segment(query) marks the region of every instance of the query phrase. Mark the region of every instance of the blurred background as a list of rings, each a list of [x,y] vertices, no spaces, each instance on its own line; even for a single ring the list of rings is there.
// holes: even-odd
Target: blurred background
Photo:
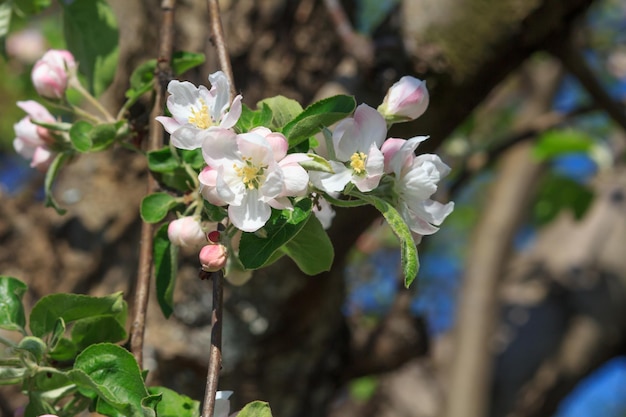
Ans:
[[[225,289],[224,361],[220,389],[234,389],[233,409],[255,399],[269,401],[275,416],[286,417],[483,417],[626,417],[626,130],[626,2],[618,0],[327,0],[225,0],[220,2],[237,87],[248,106],[277,93],[307,103],[324,96],[346,92],[376,108],[390,85],[405,74],[427,80],[431,105],[418,121],[393,127],[392,137],[431,136],[416,152],[439,154],[453,169],[435,197],[442,202],[455,201],[455,210],[436,235],[425,237],[419,246],[421,269],[412,289],[403,289],[396,239],[373,209],[338,211],[330,231],[337,253],[331,272],[306,278],[287,260],[255,274],[247,285]],[[12,150],[13,126],[23,115],[14,102],[36,97],[29,80],[32,65],[48,48],[63,48],[59,11],[52,7],[35,19],[14,21],[7,43],[7,59],[0,62],[0,240],[0,273],[23,279],[29,286],[26,304],[54,291],[102,295],[122,289],[131,305],[136,273],[140,224],[137,207],[146,190],[145,163],[142,156],[122,148],[81,157],[64,170],[55,187],[56,198],[69,212],[62,217],[42,205],[43,176]],[[181,265],[175,297],[178,306],[168,321],[151,301],[145,358],[150,380],[200,400],[203,396],[210,332],[211,284],[198,280],[195,255],[190,252]],[[155,55],[161,10],[155,2],[111,0],[120,28],[120,58],[115,82],[101,99],[113,109],[121,104],[131,70]],[[177,3],[176,49],[208,54],[206,65],[185,75],[187,80],[202,84],[218,66],[208,34],[206,3],[199,0],[184,0]],[[8,415],[26,400],[11,387],[0,387],[0,415]],[[149,102],[132,110],[136,125],[146,126]]]

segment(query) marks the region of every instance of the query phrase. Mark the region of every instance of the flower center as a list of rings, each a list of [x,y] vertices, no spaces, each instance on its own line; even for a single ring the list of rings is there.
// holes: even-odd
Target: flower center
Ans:
[[[234,170],[241,179],[246,187],[251,190],[254,189],[258,189],[265,178],[264,173],[268,166],[260,165],[258,166],[252,163],[250,158],[243,157],[244,164],[241,166],[233,165]]]
[[[194,125],[200,129],[206,129],[212,126],[213,122],[209,113],[208,107],[204,101],[200,100],[201,104],[202,104],[199,110],[191,108],[191,115],[188,119],[188,122]]]
[[[366,154],[362,152],[355,152],[350,158],[350,166],[353,170],[355,174],[360,175],[365,173],[365,162],[367,158]]]

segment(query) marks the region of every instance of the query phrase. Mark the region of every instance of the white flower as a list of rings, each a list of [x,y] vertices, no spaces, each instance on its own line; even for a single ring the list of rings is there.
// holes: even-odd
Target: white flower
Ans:
[[[231,131],[223,129],[208,131],[202,146],[203,154],[207,166],[199,175],[202,195],[214,205],[229,205],[228,209],[229,217],[234,225],[242,231],[253,232],[264,226],[271,214],[271,207],[278,209],[293,208],[287,197],[305,195],[308,185],[308,173],[297,163],[309,158],[303,154],[286,154],[287,142],[282,134],[270,132],[267,128],[260,128],[238,135]]]
[[[241,95],[236,96],[229,108],[229,94],[230,86],[226,76],[223,72],[219,71],[209,76],[212,89],[208,90],[204,85],[197,87],[191,83],[172,80],[168,85],[169,96],[167,102],[167,107],[173,117],[160,116],[156,118],[164,127],[167,132],[171,134],[171,142],[177,148],[190,150],[200,148],[204,137],[199,134],[207,130],[218,128],[228,129],[234,127],[242,112]]]
[[[54,153],[48,148],[48,142],[52,141],[48,130],[32,123],[32,120],[48,123],[53,123],[55,120],[45,107],[34,101],[21,101],[16,104],[29,115],[27,116],[14,125],[14,129],[16,137],[12,143],[16,152],[26,159],[31,160],[31,167],[44,171],[48,168],[54,157]]]
[[[385,121],[381,115],[374,109],[362,103],[356,110],[353,118],[346,118],[338,124],[333,133],[332,139],[336,161],[329,161],[334,173],[318,172],[310,172],[311,180],[316,187],[330,193],[342,191],[350,181],[362,192],[370,191],[377,187],[383,174],[384,160],[380,148],[385,139],[387,129]]]
[[[207,237],[202,225],[198,219],[192,216],[186,216],[172,221],[168,226],[168,238],[172,244],[182,247],[200,247],[207,244]]]
[[[412,231],[420,235],[429,235],[438,231],[438,227],[452,211],[455,203],[451,202],[444,205],[429,198],[437,191],[438,182],[450,172],[450,168],[436,155],[426,154],[415,156],[414,152],[420,142],[424,141],[428,137],[415,137],[409,140],[395,139],[388,139],[382,147],[382,151],[385,156],[385,172],[395,174],[394,190],[398,198],[398,210]]]

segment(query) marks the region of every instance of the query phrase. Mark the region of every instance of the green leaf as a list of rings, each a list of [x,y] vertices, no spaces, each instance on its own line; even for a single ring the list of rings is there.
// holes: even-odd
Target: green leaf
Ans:
[[[49,7],[51,3],[50,0],[13,0],[15,6],[22,14],[31,15],[39,13],[45,9],[45,8]],[[6,3],[12,3],[7,1]]]
[[[354,111],[356,104],[354,97],[343,95],[337,95],[314,103],[309,106],[294,119],[284,126],[282,133],[287,137],[290,149],[312,136],[318,133],[325,127],[327,127],[347,117]]]
[[[5,1],[0,4],[0,50],[6,59],[6,37],[9,32],[10,28],[12,13],[12,1]]]
[[[110,123],[108,124],[99,124],[94,127],[89,133],[89,137],[92,144],[91,151],[100,151],[106,149],[114,143],[117,136],[118,127],[117,123]]]
[[[64,11],[63,27],[66,43],[69,49],[74,55],[79,64],[78,69],[86,77],[89,89],[98,97],[110,85],[113,80],[118,62],[119,51],[118,46],[118,40],[119,34],[115,16],[111,8],[105,0],[77,0],[70,2],[61,2]]]
[[[263,126],[270,126],[272,119],[272,112],[269,106],[265,103],[261,103],[261,108],[257,110],[252,110],[244,104],[242,106],[242,113],[235,126],[238,132],[243,133],[247,132],[256,127]]]
[[[143,198],[140,209],[140,213],[143,220],[148,223],[156,223],[164,219],[170,210],[174,208],[178,203],[175,197],[163,192],[151,194]]]
[[[178,158],[173,154],[170,147],[163,147],[163,148],[156,150],[148,152],[147,156],[149,169],[154,172],[164,173],[165,172],[170,172],[180,167],[180,163]]]
[[[194,150],[178,150],[182,156],[183,161],[191,166],[194,170],[198,171],[202,169],[206,164],[206,163],[202,154],[202,149],[199,148]]]
[[[65,153],[58,153],[47,171],[44,184],[45,198],[45,206],[54,208],[59,215],[62,215],[66,213],[66,210],[61,208],[56,202],[53,197],[52,192],[52,187],[55,179],[63,166],[68,159],[69,155]]]
[[[99,343],[108,342],[114,343],[124,340],[127,336],[124,323],[120,323],[116,317],[108,315],[91,317],[77,320],[72,328],[71,335],[71,340],[80,352],[90,345]]]
[[[0,386],[5,385],[13,385],[21,383],[26,373],[26,368],[20,367],[10,367],[0,366]]]
[[[183,51],[178,51],[173,53],[172,60],[172,70],[175,76],[179,76],[190,69],[202,65],[205,61],[205,55],[201,53],[195,53]]]
[[[184,395],[179,394],[172,390],[164,387],[148,387],[149,393],[154,395],[158,394],[162,394],[162,399],[156,407],[158,417],[200,417],[200,402],[192,399]]]
[[[135,91],[135,94],[138,90],[142,90],[147,84],[151,89],[157,65],[157,61],[155,59],[151,59],[139,65],[132,73],[129,81],[131,90]],[[128,98],[128,91],[126,95]]]
[[[8,276],[0,275],[0,328],[13,331],[18,331],[24,333],[25,317],[24,308],[22,302],[22,297],[28,288],[26,284],[16,278]]]
[[[592,148],[593,144],[593,139],[586,133],[580,130],[572,129],[557,129],[547,131],[540,136],[533,147],[533,155],[540,160],[546,160],[565,153],[586,152]]]
[[[45,354],[47,347],[43,340],[37,337],[31,336],[26,336],[19,342],[16,348],[18,351],[27,352],[30,354],[32,360],[37,364],[41,363]]]
[[[28,391],[45,391],[58,390],[65,387],[67,389],[58,391],[58,394],[61,394],[73,385],[66,373],[55,368],[49,367],[38,367],[36,373],[28,380]],[[54,397],[54,393],[53,395],[45,395],[45,398],[49,398]]]
[[[125,326],[127,311],[127,305],[123,298],[122,292],[113,294],[102,297],[95,297],[79,294],[60,293],[45,296],[38,301],[33,308],[30,315],[30,327],[32,334],[38,337],[42,337],[49,333],[53,332],[57,326],[57,320],[61,318],[67,323],[92,317],[105,316],[112,316],[120,325]]]
[[[243,407],[241,411],[237,415],[237,417],[272,417],[271,409],[268,403],[260,401],[254,401],[249,403]]]
[[[297,264],[301,271],[308,275],[316,275],[325,271],[329,271],[332,265],[334,257],[334,249],[331,241],[320,222],[315,215],[310,215],[304,226],[296,236],[284,245],[281,250]]]
[[[577,220],[581,219],[587,211],[593,201],[594,195],[593,191],[588,187],[573,180],[556,174],[550,174],[543,177],[539,184],[536,200],[532,211],[533,219],[537,225],[542,226],[554,220],[559,213],[563,210],[570,210],[574,215]]]
[[[146,387],[139,367],[132,354],[121,347],[113,344],[99,344],[88,347],[76,358],[73,370],[67,374],[78,387],[81,392],[90,397],[97,396],[96,411],[104,415],[139,417],[155,416],[154,405],[154,400],[159,398],[149,394]]]
[[[227,208],[223,207],[214,205],[205,200],[203,202],[203,213],[206,214],[208,220],[212,222],[220,222],[228,216]]]
[[[310,171],[317,171],[331,173],[335,173],[331,166],[328,160],[316,154],[311,153],[307,153],[310,159],[306,161],[298,162],[305,170]]]
[[[153,250],[154,266],[154,272],[156,279],[156,289],[158,302],[165,317],[169,318],[173,311],[173,307],[174,303],[173,298],[176,281],[178,253],[178,248],[169,241],[167,232],[168,224],[163,224],[157,231],[154,238]]]
[[[264,266],[276,251],[296,236],[305,225],[307,219],[311,213],[312,203],[310,199],[303,199],[294,205],[294,210],[273,211],[272,216],[263,228],[259,231],[255,233],[243,233],[241,238],[239,252],[239,257],[243,265],[247,269],[256,269]]]
[[[30,391],[28,394],[29,401],[25,408],[24,413],[24,417],[34,417],[49,414],[56,415],[56,411],[54,407],[50,404],[42,397],[42,393],[34,391]]]
[[[419,269],[419,262],[417,249],[413,239],[411,231],[398,212],[390,203],[376,196],[366,194],[358,193],[358,197],[370,203],[381,212],[389,225],[400,241],[401,251],[401,261],[405,285],[408,288],[416,277]]]
[[[59,317],[55,323],[48,345],[50,350],[54,350],[57,346],[63,337],[65,333],[66,327],[63,318]]]
[[[71,143],[76,150],[82,153],[87,152],[92,148],[92,141],[90,133],[93,128],[93,126],[88,122],[80,120],[73,124],[69,131]]]
[[[78,347],[70,340],[62,336],[57,342],[54,349],[53,349],[48,352],[48,356],[52,359],[58,362],[64,362],[73,360],[79,352]]]
[[[285,125],[291,121],[303,111],[302,106],[297,101],[281,96],[270,97],[257,103],[257,108],[261,109],[266,112],[264,108],[266,105],[271,112],[272,115],[270,123],[265,126],[274,131],[280,131]]]

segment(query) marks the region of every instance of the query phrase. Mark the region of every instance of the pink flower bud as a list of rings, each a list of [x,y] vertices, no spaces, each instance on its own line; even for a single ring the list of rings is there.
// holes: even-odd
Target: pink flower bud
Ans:
[[[404,76],[389,89],[384,99],[383,103],[379,106],[378,110],[388,121],[395,122],[413,120],[417,118],[423,114],[428,106],[429,100],[429,95],[424,81],[418,79],[410,76]]]
[[[198,247],[207,243],[206,235],[200,223],[196,218],[188,216],[180,218],[171,222],[168,227],[168,237],[171,243],[178,246],[185,247]]]
[[[69,51],[63,50],[50,50],[44,54],[42,58],[37,61],[32,70],[31,77],[34,86],[39,95],[44,97],[54,99],[62,98],[65,94],[68,84],[69,77],[73,75],[76,65],[73,55]]]
[[[207,245],[202,248],[199,254],[199,259],[202,266],[202,270],[209,272],[215,272],[225,267],[227,260],[227,249],[224,245],[218,244],[214,244],[210,245]]]

